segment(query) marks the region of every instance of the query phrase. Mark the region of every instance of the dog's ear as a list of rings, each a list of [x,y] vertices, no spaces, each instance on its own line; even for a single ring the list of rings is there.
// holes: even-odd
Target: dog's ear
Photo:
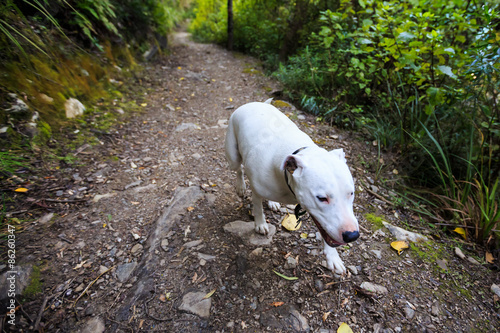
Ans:
[[[295,176],[299,176],[301,173],[304,166],[303,162],[299,156],[295,155],[288,155],[282,164],[281,170],[287,170],[290,174],[294,174]]]
[[[342,161],[346,163],[345,153],[344,152],[342,148],[338,149],[336,149],[329,152],[329,153],[333,155],[337,158],[338,158]]]

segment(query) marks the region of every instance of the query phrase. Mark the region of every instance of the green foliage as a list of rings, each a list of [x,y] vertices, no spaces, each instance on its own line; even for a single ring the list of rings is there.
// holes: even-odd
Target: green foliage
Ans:
[[[24,157],[13,151],[0,151],[0,177],[4,175],[8,175],[15,172],[19,168],[24,167],[26,164]]]

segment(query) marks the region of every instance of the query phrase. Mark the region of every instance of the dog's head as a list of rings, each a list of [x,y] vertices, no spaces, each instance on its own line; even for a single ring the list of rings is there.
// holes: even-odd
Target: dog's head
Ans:
[[[354,241],[359,237],[359,229],[358,222],[353,212],[353,204],[355,188],[353,179],[346,162],[345,155],[342,149],[337,149],[329,152],[321,148],[312,147],[295,154],[287,156],[282,165],[282,169],[287,171],[291,176],[289,180],[298,201],[310,214],[326,243],[333,247]]]

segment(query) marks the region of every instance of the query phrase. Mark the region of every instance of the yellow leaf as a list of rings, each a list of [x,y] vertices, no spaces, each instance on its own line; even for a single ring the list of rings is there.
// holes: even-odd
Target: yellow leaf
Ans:
[[[187,208],[187,211],[190,212],[194,210],[195,208],[191,206]]]
[[[180,66],[179,65],[178,70],[181,70],[183,68]]]
[[[203,299],[207,299],[209,298],[215,293],[216,289],[213,289],[213,290],[206,294],[203,298]]]
[[[270,304],[272,305],[270,306],[278,307],[283,305],[285,303],[283,302],[274,302]]]
[[[301,238],[306,239],[308,236],[308,234],[304,232],[305,233],[301,233],[300,236]]]
[[[19,192],[23,193],[28,191],[28,189],[26,188],[19,188],[15,189],[15,192]]]
[[[180,81],[184,80],[184,77],[182,77],[179,79]]]
[[[142,103],[141,106],[145,107],[145,106],[149,105],[146,103]]]
[[[467,237],[465,229],[458,227],[453,230],[453,231],[461,235],[462,235],[462,236],[466,241]]]
[[[302,222],[299,222],[297,225],[297,220],[295,215],[288,214],[282,219],[281,223],[284,228],[290,231],[294,231],[300,229]]]
[[[232,102],[234,100],[231,98],[229,98],[229,101]]]
[[[103,228],[106,228],[107,224],[105,222],[103,225]]]
[[[326,312],[325,312],[322,317],[323,322],[327,322],[326,321],[328,317],[331,313],[330,311]]]
[[[391,247],[396,250],[397,250],[398,254],[399,256],[403,250],[403,249],[407,249],[409,246],[409,244],[405,241],[395,241],[391,243]]]
[[[337,332],[338,333],[353,333],[352,329],[345,323],[341,323],[341,324],[338,329]]]
[[[485,254],[485,259],[488,263],[493,264],[493,263],[495,260],[495,259],[492,254],[493,253],[487,252]]]

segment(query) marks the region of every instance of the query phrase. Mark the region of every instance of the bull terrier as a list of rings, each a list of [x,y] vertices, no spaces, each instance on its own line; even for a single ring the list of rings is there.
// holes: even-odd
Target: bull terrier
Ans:
[[[328,151],[319,147],[286,116],[272,105],[269,100],[264,103],[256,102],[246,104],[238,108],[229,118],[225,144],[225,150],[230,169],[237,172],[236,189],[238,195],[243,198],[246,186],[243,174],[247,174],[252,193],[253,211],[256,233],[267,234],[269,229],[264,216],[262,201],[267,198],[269,207],[274,210],[278,210],[281,204],[298,204],[309,212],[323,239],[328,268],[338,274],[344,274],[346,269],[336,250],[337,247],[356,240],[359,236],[359,226],[353,211],[354,183],[342,149]]]

